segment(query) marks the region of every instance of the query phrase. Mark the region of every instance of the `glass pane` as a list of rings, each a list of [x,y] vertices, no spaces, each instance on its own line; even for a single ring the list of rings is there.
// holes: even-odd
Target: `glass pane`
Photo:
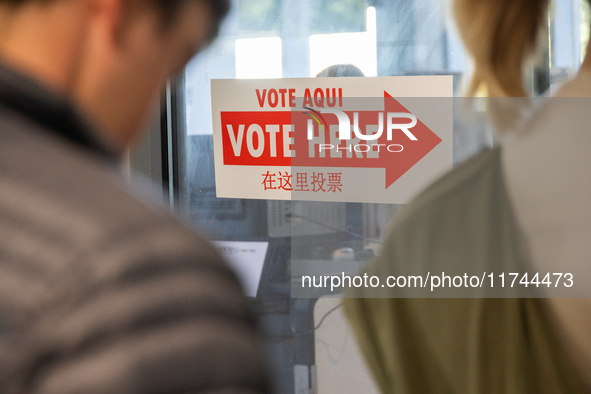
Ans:
[[[586,53],[586,49],[589,38],[590,21],[589,4],[587,0],[555,0],[551,2],[549,21],[549,60],[548,58],[550,77],[550,93],[555,93],[562,83],[572,76],[577,72]]]
[[[341,259],[364,262],[378,253],[389,225],[400,209],[401,205],[235,199],[217,198],[214,169],[212,112],[210,81],[214,79],[286,78],[313,77],[330,65],[347,64],[356,66],[365,77],[403,75],[453,75],[455,95],[460,96],[463,83],[471,69],[458,36],[449,22],[449,11],[441,0],[399,0],[395,1],[359,0],[238,0],[224,25],[220,37],[210,48],[196,57],[187,68],[179,92],[183,104],[178,122],[184,132],[184,149],[181,153],[181,201],[191,220],[206,237],[212,241],[267,242],[268,246],[254,304],[274,374],[275,392],[283,394],[299,392],[299,388],[316,386],[319,394],[342,393],[378,393],[360,355],[336,299],[294,299],[290,297],[291,280],[290,259],[333,261]],[[553,87],[578,70],[588,36],[589,12],[576,0],[556,0],[550,15],[546,49],[541,51],[540,64]],[[460,163],[494,141],[491,129],[476,110],[470,122],[458,113],[455,117],[453,143],[454,164]]]

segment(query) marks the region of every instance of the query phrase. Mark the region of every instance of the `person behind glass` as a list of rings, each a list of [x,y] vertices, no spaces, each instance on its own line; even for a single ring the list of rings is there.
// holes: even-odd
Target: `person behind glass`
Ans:
[[[514,130],[503,139],[502,147],[484,151],[435,182],[406,207],[397,219],[382,253],[367,269],[367,273],[382,278],[415,270],[433,274],[449,267],[463,267],[481,272],[528,272],[550,273],[555,280],[553,273],[578,272],[574,279],[580,289],[570,295],[582,298],[556,298],[547,286],[540,287],[547,298],[473,298],[467,299],[367,298],[371,289],[353,289],[345,303],[346,312],[377,382],[383,393],[591,393],[591,303],[588,298],[591,227],[591,185],[587,171],[591,166],[588,100],[566,97],[588,97],[591,92],[591,53],[589,49],[578,74],[560,89],[555,97],[548,97],[527,121],[515,122],[515,110],[507,107],[507,103],[522,104],[526,91],[523,84],[524,63],[534,48],[539,28],[547,18],[548,2],[539,0],[455,0],[454,7],[459,30],[475,64],[470,93],[486,91],[490,97],[508,97],[494,103],[496,123]]]
[[[260,393],[269,392],[253,319],[238,282],[211,246],[162,210],[144,204],[127,192],[117,167],[120,155],[136,140],[166,79],[181,70],[187,61],[213,39],[229,7],[228,0],[0,0],[0,393],[89,393]]]
[[[315,77],[365,77],[364,73],[357,67],[351,64],[336,64],[328,67],[319,72]]]

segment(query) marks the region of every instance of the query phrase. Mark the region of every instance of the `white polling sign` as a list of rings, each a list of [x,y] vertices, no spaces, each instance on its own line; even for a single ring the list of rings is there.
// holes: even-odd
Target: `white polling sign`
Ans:
[[[453,127],[453,76],[402,76],[401,77],[272,79],[268,80],[212,80],[213,131],[217,197],[288,200],[382,203],[405,204],[422,189],[452,167]]]

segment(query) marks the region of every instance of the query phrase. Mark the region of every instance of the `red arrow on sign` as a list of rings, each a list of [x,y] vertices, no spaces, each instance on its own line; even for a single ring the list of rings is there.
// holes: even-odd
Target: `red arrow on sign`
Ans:
[[[413,128],[395,128],[388,131],[388,124],[407,125],[410,120],[401,116],[410,112],[388,93],[384,91],[384,111],[357,111],[359,130],[365,136],[370,136],[377,131],[381,116],[383,129],[380,137],[374,140],[359,139],[353,131],[350,140],[339,140],[339,122],[336,115],[324,113],[323,119],[329,130],[320,127],[304,110],[248,112],[221,112],[223,155],[224,165],[278,166],[299,167],[385,168],[385,187],[388,188],[439,144],[442,140],[418,119]],[[354,124],[355,111],[345,111],[353,125]],[[388,114],[398,114],[399,118],[390,117],[388,122]],[[308,130],[313,130],[313,138],[308,138]],[[368,130],[368,125],[373,125],[373,130]]]

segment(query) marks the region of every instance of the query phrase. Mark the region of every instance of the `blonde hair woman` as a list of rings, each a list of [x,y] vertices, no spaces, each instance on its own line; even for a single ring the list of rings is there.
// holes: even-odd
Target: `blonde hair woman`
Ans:
[[[578,75],[562,87],[556,97],[548,99],[527,123],[511,133],[501,148],[487,150],[452,171],[426,190],[400,214],[382,253],[367,269],[367,273],[381,278],[413,272],[440,273],[451,267],[487,273],[536,272],[541,275],[570,272],[576,285],[560,293],[572,297],[590,297],[589,257],[591,252],[591,184],[587,171],[591,166],[589,120],[590,100],[581,98],[591,94],[591,60],[589,50]],[[539,286],[542,298],[487,298],[437,299],[403,298],[405,293],[396,293],[397,298],[370,298],[370,289],[359,288],[349,294],[345,307],[359,343],[382,391],[388,393],[572,393],[591,392],[591,302],[586,298],[556,298],[553,287]],[[547,0],[455,0],[454,7],[459,30],[475,64],[470,92],[483,91],[494,97],[525,97],[522,69],[535,45],[541,23],[547,15]]]

